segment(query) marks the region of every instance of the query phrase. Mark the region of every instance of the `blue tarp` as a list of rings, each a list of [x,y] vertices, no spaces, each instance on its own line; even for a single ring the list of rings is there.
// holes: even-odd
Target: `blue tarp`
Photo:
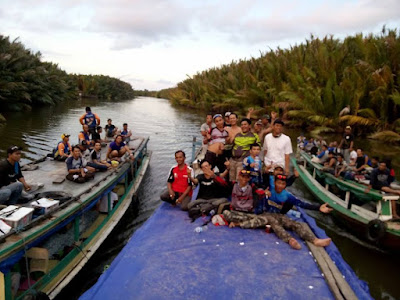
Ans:
[[[210,223],[207,230],[197,234],[194,229],[204,222],[201,218],[192,223],[185,212],[164,203],[133,236],[105,273],[99,278],[98,282],[81,297],[82,300],[97,299],[266,299],[334,299],[318,267],[305,244],[300,251],[291,249],[289,245],[281,241],[273,234],[268,234],[262,230],[246,230],[238,228],[231,229],[226,226],[217,227]],[[356,278],[356,284],[360,281]],[[340,254],[337,259],[341,259]]]

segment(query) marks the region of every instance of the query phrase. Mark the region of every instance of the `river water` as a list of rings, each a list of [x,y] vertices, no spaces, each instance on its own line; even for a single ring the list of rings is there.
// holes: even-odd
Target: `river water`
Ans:
[[[99,114],[103,127],[109,117],[118,128],[122,127],[122,123],[127,122],[134,135],[150,136],[149,149],[153,151],[151,162],[139,192],[139,207],[131,207],[111,235],[79,274],[56,299],[75,299],[93,284],[128,241],[133,232],[143,224],[160,204],[159,194],[164,189],[167,175],[171,166],[175,163],[174,152],[179,149],[184,150],[190,160],[192,145],[192,136],[199,136],[199,129],[205,118],[202,113],[172,107],[167,100],[143,97],[132,100],[117,102],[107,102],[94,99],[82,99],[61,104],[55,107],[37,108],[31,112],[6,114],[7,124],[0,129],[0,156],[5,158],[8,145],[15,144],[23,146],[23,163],[39,158],[50,152],[60,139],[61,133],[71,134],[71,144],[76,143],[81,126],[78,120],[83,113],[86,106],[91,106],[93,112]],[[317,219],[319,226],[325,229],[340,250],[343,256],[360,278],[368,282],[372,296],[377,299],[400,299],[400,289],[398,285],[400,259],[370,246],[359,240],[337,225],[330,216],[323,216],[317,212],[310,212],[312,216]],[[291,191],[298,196],[309,201],[316,201],[298,179]],[[380,154],[384,151],[378,144],[363,140],[362,146],[368,151]],[[386,150],[383,155],[393,157],[395,165],[399,165],[397,158],[398,148],[385,146]],[[286,132],[294,139],[298,134],[298,129]]]

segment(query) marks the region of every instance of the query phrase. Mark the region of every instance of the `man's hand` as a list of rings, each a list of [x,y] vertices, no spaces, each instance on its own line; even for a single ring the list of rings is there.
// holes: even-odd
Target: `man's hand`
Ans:
[[[299,177],[299,173],[295,167],[294,170],[294,174],[297,179]]]
[[[265,195],[268,195],[266,196],[271,197],[271,191],[270,193],[269,188],[268,186],[265,190]]]
[[[182,202],[184,198],[182,195],[176,200],[176,204],[178,204],[182,203]]]
[[[24,187],[26,191],[27,191],[31,190],[31,186],[29,184],[25,183],[24,182]]]
[[[250,166],[252,168],[253,168],[257,165],[255,163],[251,163]]]
[[[333,209],[328,206],[328,203],[324,203],[326,204],[321,205],[319,209],[321,212],[326,213],[330,213]]]
[[[224,163],[224,164],[228,170],[230,167],[230,163],[227,157],[226,160]]]
[[[187,170],[187,174],[189,178],[191,178],[192,172],[192,171],[188,166]]]
[[[170,198],[173,199],[175,198],[175,192],[172,190],[170,190],[169,193]]]

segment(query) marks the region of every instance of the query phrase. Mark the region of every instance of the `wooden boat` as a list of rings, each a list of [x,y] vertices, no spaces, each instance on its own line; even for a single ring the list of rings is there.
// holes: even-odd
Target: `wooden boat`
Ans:
[[[309,243],[298,251],[292,249],[273,234],[268,234],[263,230],[246,230],[213,225],[202,218],[193,221],[187,217],[187,213],[164,202],[132,237],[121,252],[94,285],[79,298],[83,300],[128,299],[132,298],[145,299],[260,299],[281,298],[306,299],[314,297],[321,299],[371,299],[367,285],[358,279],[356,275],[344,261],[334,243],[323,249]],[[325,234],[305,212],[300,208],[302,221],[320,238],[326,238]],[[195,149],[199,144],[194,138],[192,161],[195,165],[205,154]],[[205,228],[199,233],[199,227]]]
[[[117,168],[104,172],[98,172],[93,180],[82,184],[78,184],[67,180],[58,184],[54,184],[67,174],[65,163],[48,160],[42,160],[37,163],[38,168],[25,168],[33,171],[23,171],[24,176],[27,181],[39,181],[43,183],[43,188],[37,197],[47,196],[60,200],[58,207],[46,213],[35,218],[23,227],[19,226],[7,234],[0,237],[0,299],[21,299],[33,291],[42,291],[52,299],[64,288],[81,269],[111,232],[132,202],[136,198],[136,194],[148,166],[151,154],[147,149],[148,138],[137,138],[128,144],[134,155],[134,160],[125,159]],[[106,213],[100,213],[96,208],[100,200],[105,200]],[[118,201],[113,208],[112,191],[118,195]]]
[[[400,248],[400,223],[393,220],[392,213],[391,201],[397,201],[399,196],[386,193],[372,189],[366,193],[366,185],[354,181],[337,178],[331,174],[323,171],[321,165],[311,161],[311,156],[305,152],[301,150],[299,162],[294,158],[291,159],[294,166],[298,171],[303,182],[315,197],[320,201],[324,203],[328,203],[334,210],[333,215],[359,237],[373,244],[385,249],[398,251]]]

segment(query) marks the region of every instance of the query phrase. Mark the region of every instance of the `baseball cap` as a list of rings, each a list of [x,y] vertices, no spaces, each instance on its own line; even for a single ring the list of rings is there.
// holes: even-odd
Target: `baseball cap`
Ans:
[[[265,119],[270,120],[271,119],[269,115],[267,114],[266,114],[262,116],[262,119]]]
[[[254,124],[261,125],[262,125],[262,120],[260,119]]]
[[[284,170],[284,166],[282,164],[278,163],[274,165],[274,169],[278,168],[282,168],[280,169]]]
[[[22,150],[23,148],[19,146],[13,145],[14,146],[10,146],[7,150],[7,153],[10,154],[14,153],[14,152]]]
[[[227,117],[231,115],[231,112],[226,112],[225,115],[225,117]]]
[[[61,139],[64,139],[66,137],[70,137],[70,135],[69,134],[65,134],[65,133],[61,135]]]
[[[351,126],[346,126],[345,130],[346,129],[350,129],[351,131]]]

